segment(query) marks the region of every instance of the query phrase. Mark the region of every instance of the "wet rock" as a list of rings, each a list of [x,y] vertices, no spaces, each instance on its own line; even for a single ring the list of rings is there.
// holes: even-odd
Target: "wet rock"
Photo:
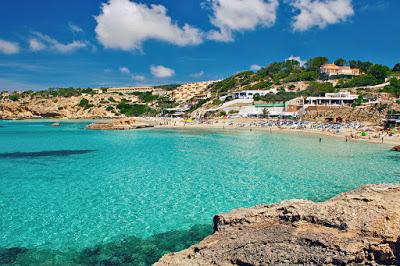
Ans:
[[[370,185],[341,195],[322,203],[316,203],[308,201],[288,201],[272,205],[262,205],[247,209],[238,209],[226,214],[217,215],[214,219],[214,234],[206,238],[198,244],[181,252],[169,254],[162,257],[156,265],[268,265],[295,264],[320,265],[327,264],[340,265],[353,264],[392,265],[400,265],[400,186],[392,185]]]
[[[400,152],[400,145],[394,147],[390,150]]]

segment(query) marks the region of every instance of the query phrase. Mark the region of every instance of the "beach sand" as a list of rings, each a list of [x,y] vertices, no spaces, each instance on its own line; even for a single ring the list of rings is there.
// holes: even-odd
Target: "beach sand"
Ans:
[[[316,135],[316,137],[331,137],[340,138],[344,141],[352,141],[386,145],[390,147],[400,145],[400,135],[398,134],[391,136],[387,135],[386,133],[381,131],[384,128],[370,125],[365,125],[357,129],[344,128],[339,131],[310,128],[301,128],[286,126],[279,127],[275,126],[270,127],[268,126],[263,127],[255,125],[253,123],[262,122],[267,122],[267,120],[253,119],[246,119],[242,118],[238,119],[224,119],[212,120],[202,123],[194,122],[186,122],[182,119],[151,118],[151,122],[155,124],[155,128],[178,129],[209,129],[238,130],[276,132],[280,132],[302,134],[309,134]],[[369,136],[361,136],[361,132],[367,132]]]

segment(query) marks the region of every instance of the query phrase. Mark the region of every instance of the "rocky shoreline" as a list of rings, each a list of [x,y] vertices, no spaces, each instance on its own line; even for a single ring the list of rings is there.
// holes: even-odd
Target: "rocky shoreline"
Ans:
[[[365,264],[372,265],[400,265],[400,185],[369,185],[340,195],[325,202],[319,203],[302,200],[286,201],[278,204],[268,205],[261,205],[246,209],[238,209],[228,213],[214,216],[214,234],[206,238],[199,243],[183,251],[166,255],[159,260],[155,265],[285,265],[289,264],[302,265],[347,265]]]
[[[92,130],[129,130],[138,129],[149,128],[154,127],[154,125],[147,123],[141,122],[134,119],[132,119],[126,118],[128,119],[123,119],[113,120],[106,122],[96,122],[89,125],[85,128]]]

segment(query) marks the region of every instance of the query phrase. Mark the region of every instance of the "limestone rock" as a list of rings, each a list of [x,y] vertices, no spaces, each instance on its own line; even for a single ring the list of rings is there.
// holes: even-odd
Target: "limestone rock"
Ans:
[[[400,152],[400,145],[394,147],[390,150]]]
[[[85,128],[95,130],[126,130],[139,129],[153,127],[155,126],[148,123],[144,123],[131,118],[125,118],[127,119],[122,119],[114,120],[106,122],[99,122],[93,123],[89,125]]]
[[[400,265],[400,186],[392,185],[369,185],[353,191],[345,193],[323,203],[316,203],[302,200],[288,201],[271,205],[261,205],[247,209],[238,209],[226,214],[217,215],[214,219],[214,227],[215,233],[199,243],[179,253],[164,255],[156,265],[285,265],[289,264],[312,265],[347,265],[365,264],[374,265]]]

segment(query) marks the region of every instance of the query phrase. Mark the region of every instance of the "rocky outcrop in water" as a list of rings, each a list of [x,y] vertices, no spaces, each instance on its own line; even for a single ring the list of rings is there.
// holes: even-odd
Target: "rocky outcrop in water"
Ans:
[[[95,130],[128,130],[139,129],[153,127],[155,126],[150,124],[138,121],[136,119],[126,118],[127,119],[122,119],[114,120],[106,122],[99,122],[93,123],[89,125],[85,128]]]
[[[337,265],[356,264],[381,265],[400,265],[400,186],[392,185],[370,185],[341,195],[322,203],[317,203],[301,200],[288,201],[272,205],[261,205],[247,209],[238,209],[226,214],[217,215],[214,219],[214,234],[206,238],[198,244],[178,253],[165,255],[156,265],[280,265],[295,264],[320,265],[324,264]]]
[[[400,152],[400,145],[394,147],[390,150]]]

